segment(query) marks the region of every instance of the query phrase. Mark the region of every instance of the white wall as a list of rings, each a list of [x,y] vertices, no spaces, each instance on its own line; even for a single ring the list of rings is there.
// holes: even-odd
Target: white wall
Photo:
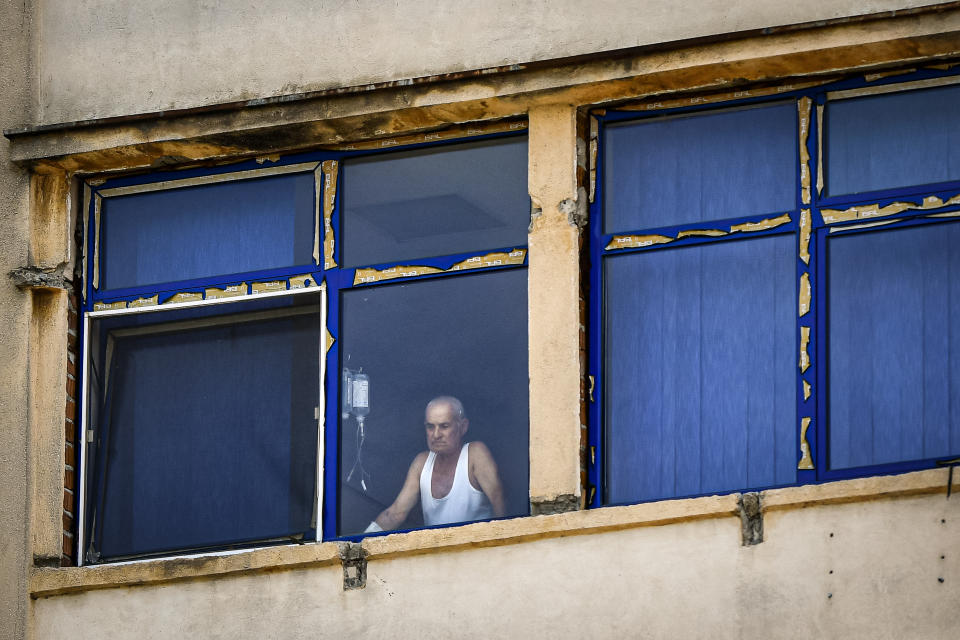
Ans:
[[[528,62],[772,26],[835,18],[930,4],[930,0],[755,0],[735,2],[716,0],[520,0],[393,0],[162,0],[132,2],[128,0],[42,0],[38,22],[41,99],[38,122],[52,123],[194,106]]]
[[[734,517],[536,541],[516,545],[370,561],[366,589],[343,592],[340,566],[144,587],[104,590],[37,600],[35,610],[37,637],[44,638],[287,638],[299,637],[430,638],[552,637],[561,638],[955,638],[960,631],[960,500],[941,495],[807,508],[766,514],[764,542],[754,547],[740,547],[740,520]]]

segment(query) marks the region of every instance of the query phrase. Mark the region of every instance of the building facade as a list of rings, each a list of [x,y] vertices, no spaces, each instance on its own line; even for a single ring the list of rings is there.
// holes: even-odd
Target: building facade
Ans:
[[[960,449],[960,263],[955,247],[960,209],[960,3],[861,2],[625,3],[497,3],[455,8],[439,3],[168,3],[162,6],[91,0],[4,4],[2,138],[0,401],[0,637],[404,637],[552,635],[562,637],[952,637],[958,632],[960,517],[950,475]],[[499,467],[504,507],[484,479],[477,480],[494,507],[448,527],[410,518],[388,527],[382,517],[423,443],[420,408],[442,393],[461,397],[474,439],[485,441]],[[388,531],[362,531],[370,519]]]

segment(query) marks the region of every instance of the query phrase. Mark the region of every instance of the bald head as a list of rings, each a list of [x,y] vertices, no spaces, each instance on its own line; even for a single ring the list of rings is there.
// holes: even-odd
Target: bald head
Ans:
[[[462,419],[466,417],[465,411],[460,400],[452,396],[438,396],[430,401],[426,408],[427,413],[433,408],[437,408],[443,406],[449,406],[452,410],[454,414],[458,419]]]

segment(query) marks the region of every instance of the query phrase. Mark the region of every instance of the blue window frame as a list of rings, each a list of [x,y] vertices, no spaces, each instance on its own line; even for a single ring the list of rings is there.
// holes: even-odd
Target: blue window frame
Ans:
[[[83,386],[84,392],[80,497],[82,563],[290,541],[356,536],[398,490],[410,459],[424,448],[423,405],[435,396],[457,395],[469,415],[472,440],[483,440],[502,471],[508,516],[527,512],[526,228],[529,221],[524,123],[505,122],[465,133],[444,132],[212,168],[189,169],[87,182],[84,188]],[[342,373],[367,375],[370,396],[364,437],[360,441],[355,409],[341,403]],[[413,516],[401,526],[423,526]]]
[[[591,113],[591,142],[596,160],[591,219],[590,373],[596,380],[590,411],[590,483],[599,490],[592,504],[613,504],[749,490],[927,468],[960,453],[960,388],[951,373],[960,363],[960,170],[955,141],[960,132],[960,76],[926,69],[897,75],[758,89],[733,94],[639,104]]]

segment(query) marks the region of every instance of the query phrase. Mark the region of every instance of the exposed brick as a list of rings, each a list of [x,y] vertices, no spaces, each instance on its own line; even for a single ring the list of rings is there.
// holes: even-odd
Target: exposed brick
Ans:
[[[71,490],[71,491],[75,490],[75,479],[73,473],[65,473],[64,477],[65,483],[65,488]]]
[[[72,349],[76,349],[77,343],[77,338],[76,331],[72,332],[68,330],[68,348]]]
[[[66,418],[72,420],[76,421],[77,409],[76,403],[72,399],[68,399],[66,403]]]
[[[66,384],[66,390],[69,397],[75,399],[76,397],[76,380],[73,378],[68,376]]]
[[[63,540],[63,554],[68,557],[72,557],[74,550],[74,540],[72,535],[64,531]]]
[[[70,358],[72,359],[68,359],[67,367],[67,371],[68,375],[76,377],[76,365],[74,359]]]
[[[76,433],[75,424],[72,420],[68,419],[65,422],[65,438],[68,443],[75,443],[76,439],[75,435]]]
[[[64,531],[72,531],[73,527],[73,518],[71,514],[63,513],[62,519],[63,527]]]
[[[64,511],[73,512],[74,508],[74,492],[65,488],[64,491],[63,503],[63,507]]]
[[[65,446],[65,464],[74,467],[76,466],[75,447],[68,441]]]

